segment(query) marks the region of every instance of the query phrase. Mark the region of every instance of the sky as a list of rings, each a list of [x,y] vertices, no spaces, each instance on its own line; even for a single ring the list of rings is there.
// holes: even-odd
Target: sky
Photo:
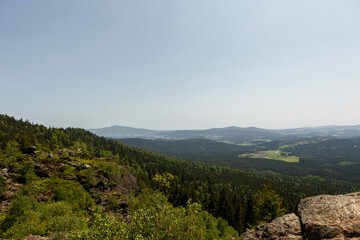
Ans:
[[[201,129],[231,126],[247,127],[252,126],[274,129],[329,125],[351,125],[360,124],[360,1],[356,0],[225,0],[151,0],[104,0],[100,1],[88,0],[31,0],[1,0],[0,5],[0,113],[54,127],[64,127],[97,128],[117,125],[156,129]]]

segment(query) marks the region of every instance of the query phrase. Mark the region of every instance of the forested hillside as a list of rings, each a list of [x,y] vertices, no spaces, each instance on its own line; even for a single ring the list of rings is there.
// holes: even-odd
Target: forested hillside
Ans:
[[[134,138],[128,138],[124,139],[114,139],[120,142],[128,145],[144,149],[154,152],[166,155],[172,157],[192,161],[203,161],[214,162],[224,160],[222,161],[227,161],[231,159],[237,158],[239,154],[255,151],[259,147],[249,146],[243,146],[206,139],[199,139],[177,140],[154,140]]]
[[[301,198],[324,193],[330,194],[350,192],[360,189],[357,184],[316,177],[288,177],[271,173],[248,172],[201,163],[194,163],[167,157],[144,150],[127,146],[118,142],[99,137],[85,130],[71,128],[63,129],[51,128],[6,116],[0,114],[0,169],[7,169],[11,178],[19,184],[19,190],[14,197],[7,199],[11,205],[1,213],[1,229],[3,237],[20,238],[28,233],[48,235],[61,231],[69,231],[73,233],[72,238],[101,234],[104,226],[109,224],[113,227],[109,236],[113,236],[124,231],[129,239],[134,239],[137,233],[150,240],[154,233],[161,234],[158,239],[177,239],[180,235],[185,239],[191,239],[191,235],[201,236],[207,239],[232,237],[237,235],[226,224],[232,225],[239,233],[260,223],[269,221],[287,212],[296,211],[297,204]],[[140,188],[138,197],[127,196],[125,211],[113,211],[122,203],[124,196],[108,194],[105,198],[90,191],[96,183],[104,175],[107,184],[105,189],[116,189],[125,173],[134,175]],[[54,209],[59,209],[57,217],[64,220],[63,226],[57,228],[45,216]],[[40,167],[57,165],[65,164],[50,175],[41,174]],[[78,196],[64,193],[60,185],[71,187],[76,192],[83,192]],[[34,155],[25,151],[31,146],[35,146],[38,153]],[[15,233],[16,226],[28,226],[22,233]],[[10,188],[5,180],[1,182],[4,194]],[[32,229],[43,221],[47,224],[45,229]],[[194,219],[183,227],[181,218]],[[78,225],[71,225],[66,219],[76,220]],[[26,222],[30,213],[35,222]],[[81,169],[80,165],[88,165],[92,168]],[[224,218],[227,222],[216,219],[211,216]],[[74,152],[72,157],[64,148]],[[189,227],[195,222],[196,230]],[[207,212],[199,210],[200,204]],[[157,189],[163,192],[159,196]],[[3,194],[2,199],[7,197]],[[168,203],[166,197],[172,205]]]
[[[151,157],[151,153],[145,153],[120,144],[97,137],[90,133],[80,129],[52,129],[2,115],[0,115],[0,166],[1,170],[0,189],[0,238],[22,239],[30,234],[46,236],[51,235],[51,239],[214,239],[238,239],[238,234],[224,219],[214,217],[202,209],[201,205],[190,200],[181,206],[175,207],[167,201],[168,185],[173,177],[170,173],[147,176],[138,167],[136,159]],[[156,189],[163,190],[166,195],[159,193]],[[128,167],[132,163],[132,170]],[[152,156],[154,160],[158,157]]]
[[[300,138],[277,141],[253,141],[246,144],[238,145],[205,139],[171,140],[153,140],[132,138],[130,139],[115,139],[118,141],[127,144],[170,156],[191,161],[201,162],[245,170],[266,171],[270,171],[289,176],[309,176],[309,175],[355,182],[360,182],[360,176],[357,174],[360,170],[360,139],[354,139],[309,138]],[[265,157],[267,151],[271,153],[271,150],[277,151],[279,156],[289,156],[281,158],[277,157],[272,158],[271,154]],[[295,162],[285,162],[292,157],[296,157],[299,160]]]

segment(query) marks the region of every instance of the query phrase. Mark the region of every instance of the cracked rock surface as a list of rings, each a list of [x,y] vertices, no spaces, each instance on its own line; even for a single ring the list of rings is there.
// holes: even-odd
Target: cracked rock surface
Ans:
[[[301,227],[299,219],[293,212],[292,214],[288,214],[274,220],[270,223],[265,224],[257,227],[253,230],[249,231],[244,234],[242,239],[246,240],[255,239],[283,240],[301,240],[302,238],[301,231]]]
[[[304,227],[304,230],[309,239],[360,239],[360,192],[343,195],[322,195],[306,198],[301,200],[298,206],[298,208],[302,223]]]
[[[290,239],[305,239],[303,236],[310,240],[331,239],[347,239],[360,240],[360,192],[343,195],[322,195],[306,198],[301,200],[298,206],[298,210],[300,215],[300,219],[294,214],[288,214],[276,219],[269,223],[259,226],[252,230],[245,233],[242,238],[246,240],[251,239],[275,240]]]

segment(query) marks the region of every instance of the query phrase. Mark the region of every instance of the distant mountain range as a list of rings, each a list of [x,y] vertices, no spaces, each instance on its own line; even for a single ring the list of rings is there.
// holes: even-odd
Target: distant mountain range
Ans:
[[[264,129],[253,127],[249,127],[245,128],[237,127],[214,128],[202,130],[153,130],[120,126],[114,126],[96,129],[88,129],[92,132],[97,135],[109,138],[132,138],[155,139],[180,140],[189,139],[200,139],[198,138],[209,139],[219,141],[226,141],[234,143],[242,143],[250,141],[275,140],[279,140],[297,138],[320,137],[343,138],[353,138],[360,137],[360,125],[356,125],[352,126],[333,126],[313,127],[309,127],[289,129],[282,129],[278,130]]]

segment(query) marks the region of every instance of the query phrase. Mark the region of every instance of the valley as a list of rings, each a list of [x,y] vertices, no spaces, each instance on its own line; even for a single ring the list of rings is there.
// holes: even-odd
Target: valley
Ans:
[[[287,162],[298,163],[299,161],[299,157],[290,155],[286,152],[282,152],[279,150],[269,150],[267,151],[261,151],[253,153],[249,153],[241,154],[238,155],[239,158],[246,158],[248,157],[253,158],[257,158],[266,159],[283,161]]]
[[[189,0],[185,1],[147,0],[132,1],[44,0],[0,0],[0,240],[268,240],[360,239],[360,73],[359,64],[360,54],[360,0],[285,1]]]
[[[176,140],[130,138],[126,139],[109,139],[97,136],[86,130],[74,128],[50,128],[0,114],[0,164],[2,180],[0,180],[1,199],[0,226],[0,237],[5,238],[21,239],[31,234],[53,237],[57,235],[64,239],[111,239],[116,236],[132,239],[136,234],[141,234],[145,239],[176,238],[182,236],[186,239],[196,238],[217,239],[239,238],[245,231],[265,222],[269,222],[286,213],[297,212],[297,205],[301,199],[321,194],[343,194],[360,190],[360,182],[356,173],[359,166],[359,139],[317,138],[294,138],[283,140],[262,141],[258,138],[249,144],[238,144],[201,138]],[[51,219],[64,219],[60,228],[52,224]],[[192,226],[182,219],[193,219]],[[104,226],[112,226],[109,231],[104,231]],[[21,231],[17,230],[20,225],[24,226]],[[52,212],[52,218],[45,218]],[[37,226],[48,226],[41,229]]]
[[[269,171],[280,174],[291,176],[316,176],[354,182],[360,182],[360,176],[357,174],[360,169],[360,150],[358,147],[360,144],[360,139],[347,139],[314,137],[312,138],[302,138],[268,141],[259,141],[249,142],[245,145],[239,144],[219,142],[213,140],[205,139],[171,140],[154,140],[133,138],[127,139],[115,139],[126,144],[162,154],[172,157],[191,161],[207,163],[250,171],[265,172]]]

